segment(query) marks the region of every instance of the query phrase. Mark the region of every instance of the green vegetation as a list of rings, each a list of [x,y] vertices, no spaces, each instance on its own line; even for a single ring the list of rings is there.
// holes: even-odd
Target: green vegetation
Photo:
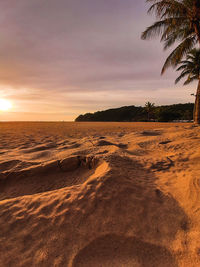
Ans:
[[[191,83],[192,81],[197,80],[199,79],[200,73],[200,49],[194,49],[189,53],[188,54],[185,60],[180,62],[179,65],[180,65],[177,69],[177,71],[181,71],[181,72],[180,76],[176,79],[175,83],[177,83],[182,79],[186,77],[187,77],[186,82],[185,80],[184,85],[187,85]]]
[[[189,103],[185,104],[178,104],[162,106],[157,106],[157,107],[153,105],[153,109],[151,109],[151,117],[149,117],[149,113],[147,107],[146,109],[147,101],[145,107],[127,106],[103,111],[99,111],[94,113],[88,113],[79,116],[74,120],[79,122],[84,121],[114,121],[118,122],[143,121],[149,121],[169,122],[175,120],[187,120],[191,121],[193,117],[194,104]]]
[[[145,104],[145,108],[147,112],[148,116],[148,120],[149,122],[151,118],[153,118],[155,108],[155,104],[150,102],[146,102]]]
[[[176,67],[181,61],[198,44],[200,45],[200,0],[145,0],[153,5],[149,9],[149,13],[154,13],[158,20],[152,25],[147,28],[142,34],[142,39],[149,39],[156,36],[161,36],[161,40],[164,44],[164,48],[165,50],[174,46],[178,41],[178,46],[174,49],[167,58],[162,69],[161,73],[163,74],[168,67]],[[195,103],[194,114],[194,122],[200,124],[200,75],[198,78],[199,82],[197,90]]]

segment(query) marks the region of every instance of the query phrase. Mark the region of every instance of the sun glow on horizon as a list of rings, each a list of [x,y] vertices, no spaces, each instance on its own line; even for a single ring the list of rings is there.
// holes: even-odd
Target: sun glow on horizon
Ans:
[[[11,102],[5,99],[0,99],[0,111],[7,111],[11,109],[12,107],[12,106]]]

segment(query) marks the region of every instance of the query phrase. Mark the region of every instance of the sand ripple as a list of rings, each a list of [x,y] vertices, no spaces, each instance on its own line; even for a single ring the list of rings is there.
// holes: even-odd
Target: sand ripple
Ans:
[[[35,124],[27,123],[15,125],[11,123],[3,126],[1,130],[0,167],[0,266],[26,266],[109,267],[136,266],[147,267],[200,266],[200,181],[199,148],[200,128],[182,125],[162,124],[107,124],[56,124]]]

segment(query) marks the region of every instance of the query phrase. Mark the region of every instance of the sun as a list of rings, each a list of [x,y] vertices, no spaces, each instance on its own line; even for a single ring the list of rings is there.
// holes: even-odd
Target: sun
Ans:
[[[0,110],[3,111],[9,111],[7,110],[11,109],[12,105],[10,101],[4,99],[0,99]]]

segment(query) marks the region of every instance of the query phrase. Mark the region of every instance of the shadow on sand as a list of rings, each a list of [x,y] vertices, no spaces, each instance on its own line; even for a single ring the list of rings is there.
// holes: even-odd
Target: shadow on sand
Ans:
[[[74,258],[72,265],[74,267],[91,267],[93,266],[98,267],[102,266],[107,267],[137,266],[146,267],[173,267],[178,266],[174,252],[170,252],[170,247],[175,238],[178,231],[188,232],[189,228],[188,218],[183,210],[172,196],[165,194],[156,187],[156,178],[155,174],[148,171],[142,165],[128,157],[124,157],[117,155],[112,155],[108,160],[111,168],[100,188],[100,197],[96,199],[94,215],[100,212],[97,210],[103,209],[102,215],[97,223],[98,232],[94,234],[93,239],[80,249]],[[105,227],[105,220],[107,226]]]

